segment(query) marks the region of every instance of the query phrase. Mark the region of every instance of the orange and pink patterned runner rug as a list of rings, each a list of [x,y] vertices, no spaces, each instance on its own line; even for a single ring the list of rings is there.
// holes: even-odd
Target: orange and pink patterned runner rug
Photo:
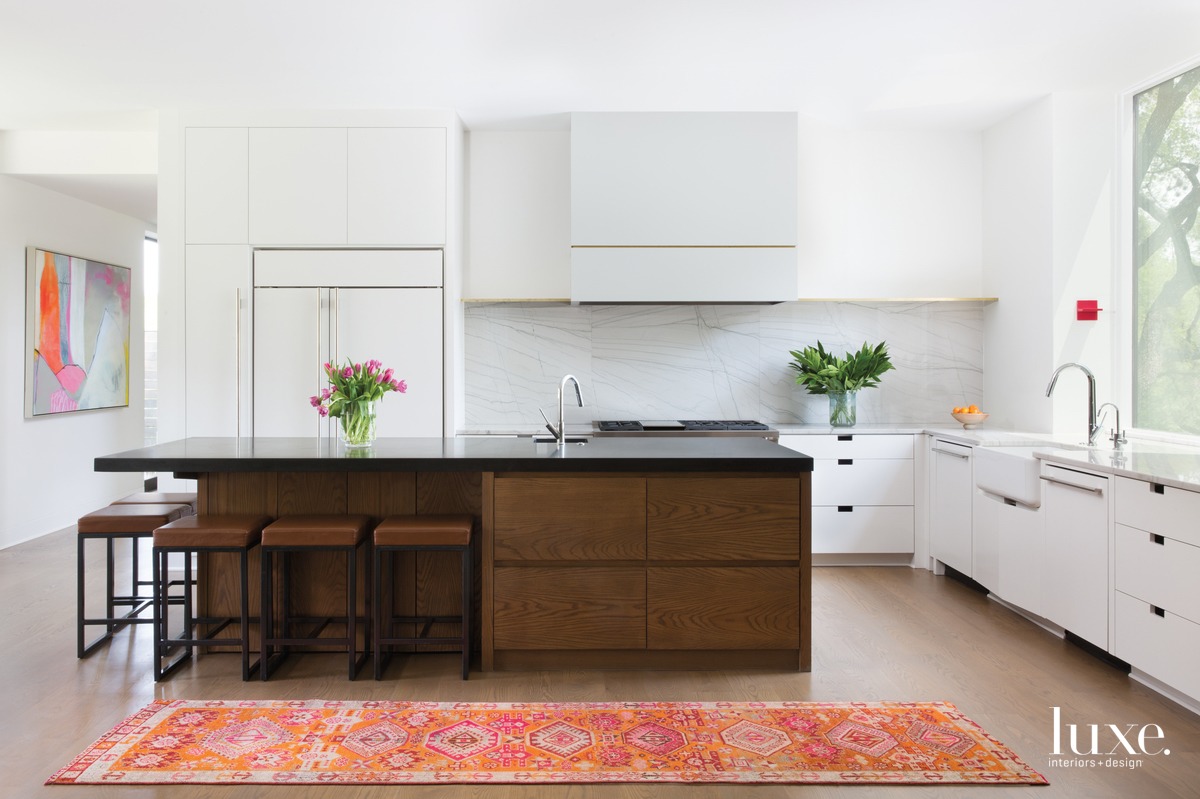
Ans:
[[[50,784],[374,784],[681,782],[743,783],[1046,784],[1047,780],[949,703],[870,702],[866,703],[759,702],[451,703],[372,701],[223,701],[159,700],[127,718],[46,782]]]

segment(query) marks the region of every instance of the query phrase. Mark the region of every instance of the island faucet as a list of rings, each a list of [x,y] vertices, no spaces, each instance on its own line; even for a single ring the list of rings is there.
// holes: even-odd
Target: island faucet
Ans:
[[[1096,390],[1096,383],[1094,375],[1090,370],[1078,363],[1070,362],[1061,365],[1055,370],[1049,383],[1046,392],[1047,397],[1051,397],[1060,373],[1066,369],[1072,367],[1079,369],[1085,374],[1088,382],[1088,446],[1094,446],[1096,437],[1102,428],[1097,421]]]
[[[579,407],[584,407],[584,402],[582,397],[581,390],[578,380],[572,375],[568,374],[562,378],[558,391],[558,427],[555,432],[558,445],[563,447],[566,438],[564,412],[564,397],[568,381],[574,384],[575,392]]]

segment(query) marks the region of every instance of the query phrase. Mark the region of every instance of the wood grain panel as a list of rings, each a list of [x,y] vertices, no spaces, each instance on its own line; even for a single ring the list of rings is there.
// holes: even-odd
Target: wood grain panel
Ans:
[[[798,567],[761,568],[692,568],[688,567],[652,568],[647,573],[648,632],[647,641],[649,649],[796,649],[800,647],[800,575]]]
[[[343,514],[347,512],[347,472],[280,472],[278,476],[278,497],[277,516],[313,514]]]
[[[349,472],[347,476],[347,513],[370,515],[378,519],[390,515],[404,515],[416,513],[416,475],[412,472]]]
[[[260,513],[275,517],[277,510],[277,475],[273,473],[211,473],[202,475],[198,481],[198,496],[205,500],[200,512],[212,514],[243,513]]]
[[[763,477],[738,478],[672,477],[649,479],[647,489],[647,552],[649,560],[797,560],[800,556],[800,482],[798,477]]]
[[[429,472],[417,474],[417,510],[422,514],[466,513],[476,517],[480,517],[482,510],[482,474],[477,472]]]
[[[494,484],[494,557],[498,560],[562,561],[597,560],[640,560],[646,556],[646,497],[645,480],[640,478],[594,476],[497,478]]]
[[[641,568],[545,567],[509,567],[496,569],[494,576],[493,636],[495,649],[644,649],[646,644],[646,615],[645,570]]]

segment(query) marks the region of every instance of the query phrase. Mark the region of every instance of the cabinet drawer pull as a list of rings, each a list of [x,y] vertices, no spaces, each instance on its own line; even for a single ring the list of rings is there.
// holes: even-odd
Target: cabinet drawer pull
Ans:
[[[1103,495],[1104,491],[1103,487],[1093,487],[1080,485],[1067,481],[1044,475],[1040,475],[1040,479],[1047,482],[1068,487],[1087,492],[1099,495]]]
[[[1165,545],[1165,538],[1164,536],[1151,533],[1150,535],[1151,543],[1159,545]]]
[[[839,505],[836,512],[843,513],[853,512],[853,506],[847,505]]]
[[[841,458],[837,460],[837,465],[853,465],[853,459],[847,459]]]
[[[1165,494],[1165,485],[1157,483],[1150,483],[1150,488],[1153,493],[1161,495]]]
[[[853,434],[839,434],[837,437],[837,441],[853,441]]]
[[[934,448],[933,451],[939,454],[949,455],[957,458],[964,459],[964,460],[969,458],[969,455],[960,453],[942,449]]]
[[[1150,608],[1153,614],[1160,617],[1165,617],[1165,609],[1157,606],[1151,605]]]

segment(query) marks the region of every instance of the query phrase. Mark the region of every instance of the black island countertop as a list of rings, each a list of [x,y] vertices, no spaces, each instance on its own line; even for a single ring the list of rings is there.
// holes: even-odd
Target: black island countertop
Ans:
[[[184,474],[223,472],[325,472],[336,471],[603,472],[670,471],[693,472],[812,472],[813,458],[764,439],[751,437],[649,438],[596,438],[585,444],[569,443],[562,447],[525,438],[491,437],[439,438],[380,438],[368,449],[348,449],[336,440],[312,438],[196,438],[178,440],[95,458],[94,469],[101,472],[169,471]]]

